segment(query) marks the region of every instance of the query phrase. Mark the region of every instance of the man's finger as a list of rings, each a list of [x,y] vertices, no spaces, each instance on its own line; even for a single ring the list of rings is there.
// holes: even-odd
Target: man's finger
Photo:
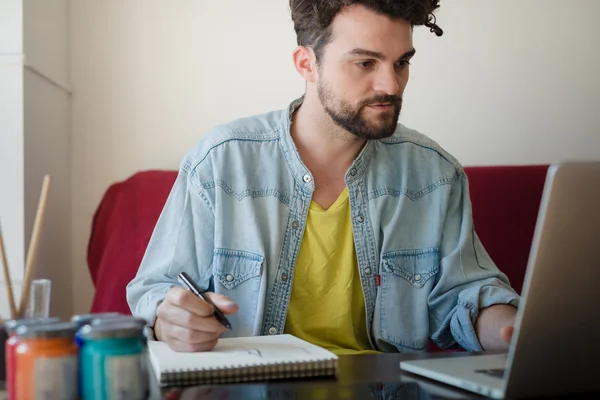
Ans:
[[[226,296],[211,292],[205,293],[205,297],[209,298],[223,313],[228,315],[235,314],[239,310],[239,306],[228,297]]]
[[[207,317],[201,317],[175,305],[171,305],[169,306],[161,307],[157,310],[157,314],[161,321],[165,321],[170,325],[178,326],[184,328],[218,334],[223,333],[225,329],[222,324],[217,321],[212,315]]]
[[[200,345],[213,342],[219,338],[217,337],[227,329],[221,326],[220,331],[216,333],[190,329],[175,325],[172,325],[169,330],[169,334],[171,337],[189,344],[194,345]]]
[[[167,343],[171,349],[177,352],[192,352],[207,351],[212,350],[216,344],[217,340],[209,343],[195,344],[189,344],[175,338],[169,337]]]
[[[181,287],[174,287],[167,293],[167,300],[178,307],[188,311],[200,317],[206,317],[214,314],[214,307],[203,300],[190,291]]]

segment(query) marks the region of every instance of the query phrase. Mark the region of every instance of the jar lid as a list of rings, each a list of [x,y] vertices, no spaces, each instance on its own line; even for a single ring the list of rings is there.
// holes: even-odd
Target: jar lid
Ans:
[[[124,315],[122,314],[114,316],[108,316],[96,318],[92,319],[89,323],[90,325],[94,326],[106,324],[111,324],[121,322],[130,322],[134,323],[139,324],[142,328],[148,324],[144,318],[134,317],[130,315]]]
[[[17,319],[9,320],[5,322],[5,328],[6,332],[10,335],[14,333],[20,326],[27,326],[39,324],[44,324],[60,322],[60,318],[54,317],[47,318],[29,318]]]
[[[77,328],[76,324],[68,322],[59,322],[55,323],[42,324],[30,325],[22,325],[17,328],[16,335],[22,338],[64,338],[73,337]]]
[[[139,321],[131,320],[123,320],[94,325],[85,325],[80,330],[80,337],[84,339],[99,339],[144,337],[143,333],[145,324],[143,326]]]
[[[76,315],[71,318],[71,322],[75,323],[80,326],[90,323],[93,319],[100,318],[115,316],[119,316],[124,315],[117,312],[107,312],[105,313],[98,313],[82,314]]]

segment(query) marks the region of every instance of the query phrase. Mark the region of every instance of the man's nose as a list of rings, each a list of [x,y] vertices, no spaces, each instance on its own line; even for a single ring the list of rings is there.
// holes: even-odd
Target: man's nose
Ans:
[[[389,70],[387,69],[380,71],[376,79],[374,90],[377,92],[383,93],[394,96],[399,95],[402,87],[399,76],[394,69]]]

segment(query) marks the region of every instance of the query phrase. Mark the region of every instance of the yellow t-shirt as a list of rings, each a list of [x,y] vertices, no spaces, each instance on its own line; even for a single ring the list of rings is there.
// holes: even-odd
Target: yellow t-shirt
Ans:
[[[367,335],[365,304],[358,268],[351,223],[350,205],[347,187],[330,208],[324,209],[315,202],[311,202],[304,234],[294,272],[293,285],[286,319],[285,332],[325,348],[337,354],[375,353],[370,346]]]

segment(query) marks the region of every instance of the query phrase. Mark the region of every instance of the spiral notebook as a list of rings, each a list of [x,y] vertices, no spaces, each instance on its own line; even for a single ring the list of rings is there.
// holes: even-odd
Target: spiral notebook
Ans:
[[[177,386],[279,379],[335,375],[337,371],[337,356],[332,352],[288,334],[281,335],[233,338],[222,338],[211,352],[184,353],[172,351],[165,342],[152,341],[148,343],[149,358],[158,382],[162,386]]]

